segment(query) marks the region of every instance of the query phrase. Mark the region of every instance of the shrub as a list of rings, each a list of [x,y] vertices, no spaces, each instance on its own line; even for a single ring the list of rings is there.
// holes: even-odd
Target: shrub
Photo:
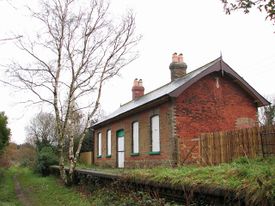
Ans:
[[[5,148],[8,144],[9,143],[9,139],[11,132],[9,128],[8,127],[8,119],[4,112],[0,112],[0,155],[3,154]]]
[[[20,162],[20,166],[22,167],[26,167],[33,168],[34,167],[34,163],[31,159],[23,158]]]
[[[4,169],[0,168],[0,185],[3,180],[4,178]]]
[[[10,162],[6,157],[5,155],[1,156],[0,157],[0,168],[9,168],[11,166]]]
[[[46,176],[50,174],[49,166],[50,168],[50,166],[58,163],[58,159],[56,154],[55,154],[53,149],[51,148],[53,147],[44,147],[38,152],[36,166],[36,171],[42,175],[42,176]]]

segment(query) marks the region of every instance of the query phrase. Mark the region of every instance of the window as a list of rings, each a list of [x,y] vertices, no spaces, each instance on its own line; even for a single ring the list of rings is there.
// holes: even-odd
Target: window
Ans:
[[[160,139],[159,122],[159,117],[158,115],[151,117],[151,153],[149,154],[159,154],[160,150]]]
[[[106,141],[107,146],[106,144],[107,152],[107,154],[106,152],[107,157],[111,157],[111,130],[109,130],[111,129],[107,130]]]
[[[139,123],[137,122],[133,122],[132,125],[132,155],[137,155],[139,152]]]
[[[101,157],[102,155],[102,134],[101,133],[102,132],[98,133],[97,139],[98,153],[97,157]]]

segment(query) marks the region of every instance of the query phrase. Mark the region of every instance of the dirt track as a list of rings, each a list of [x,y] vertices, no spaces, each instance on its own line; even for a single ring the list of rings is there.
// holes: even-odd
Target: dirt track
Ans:
[[[18,199],[23,206],[31,206],[33,205],[28,196],[28,195],[22,188],[19,181],[18,182],[17,176],[14,176],[13,178],[14,182],[15,192]]]

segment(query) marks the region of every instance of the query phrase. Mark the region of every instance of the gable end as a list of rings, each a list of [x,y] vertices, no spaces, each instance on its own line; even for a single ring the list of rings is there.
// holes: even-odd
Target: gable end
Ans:
[[[236,83],[248,93],[254,100],[258,108],[259,107],[268,105],[271,104],[252,87],[240,76],[227,64],[220,58],[213,62],[215,62],[215,63],[211,65],[203,71],[197,75],[195,76],[187,82],[173,91],[169,94],[172,97],[177,97],[184,91],[193,84],[202,78],[208,75],[209,74],[216,72],[221,72],[221,76],[227,75],[236,80]]]

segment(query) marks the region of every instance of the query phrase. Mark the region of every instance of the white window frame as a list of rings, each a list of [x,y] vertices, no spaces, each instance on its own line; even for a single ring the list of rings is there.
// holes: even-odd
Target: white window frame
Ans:
[[[107,156],[111,156],[112,153],[111,148],[111,129],[109,129],[107,130],[106,139],[106,150],[107,148],[106,154]]]
[[[151,117],[151,152],[160,152],[160,126],[159,115],[156,115]]]
[[[140,122],[136,121],[132,123],[132,153],[134,154],[138,154],[139,152],[139,123]]]
[[[97,140],[98,152],[98,157],[101,157],[102,155],[102,134],[100,131],[97,136]]]

